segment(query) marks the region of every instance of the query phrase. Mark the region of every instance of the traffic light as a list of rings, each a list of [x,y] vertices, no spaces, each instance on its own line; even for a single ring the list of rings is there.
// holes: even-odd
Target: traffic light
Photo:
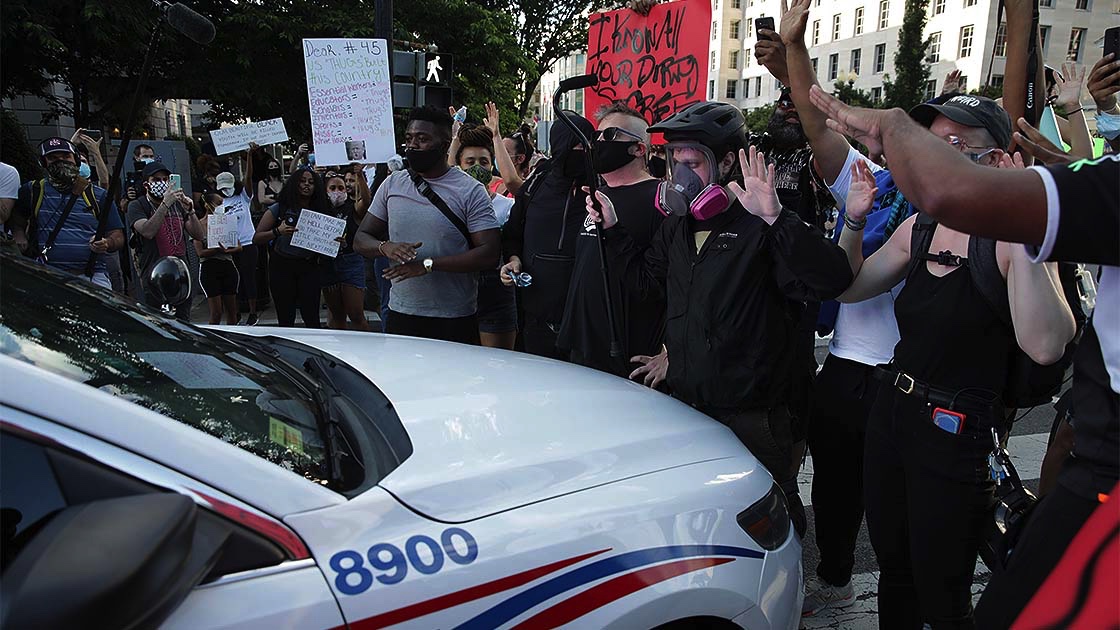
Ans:
[[[453,106],[453,91],[451,86],[453,74],[452,55],[436,52],[421,52],[395,51],[393,59],[393,103],[395,108],[408,108],[429,105],[441,108]]]

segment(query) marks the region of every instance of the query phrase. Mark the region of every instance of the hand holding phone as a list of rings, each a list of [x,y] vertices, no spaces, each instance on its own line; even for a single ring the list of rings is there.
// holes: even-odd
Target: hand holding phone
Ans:
[[[181,174],[171,174],[169,179],[170,185],[171,190],[181,190]]]
[[[760,31],[763,30],[768,30],[777,33],[774,18],[770,17],[761,17],[755,19],[754,22],[755,30],[757,39],[775,39],[772,37],[762,35]]]

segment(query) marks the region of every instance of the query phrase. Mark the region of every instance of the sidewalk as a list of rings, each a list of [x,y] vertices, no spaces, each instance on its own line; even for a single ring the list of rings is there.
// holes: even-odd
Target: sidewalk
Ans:
[[[209,320],[209,308],[205,298],[196,297],[191,312],[191,323],[198,325],[206,325]],[[278,323],[274,306],[270,303],[267,309],[258,310],[259,321],[258,326],[277,326]],[[378,312],[366,310],[366,318],[374,330],[380,332],[380,318]],[[323,303],[320,307],[320,319],[322,326],[326,327],[328,319],[327,305]],[[240,320],[243,325],[247,318],[247,312],[241,312]],[[296,321],[298,326],[302,327],[302,322],[297,312]]]

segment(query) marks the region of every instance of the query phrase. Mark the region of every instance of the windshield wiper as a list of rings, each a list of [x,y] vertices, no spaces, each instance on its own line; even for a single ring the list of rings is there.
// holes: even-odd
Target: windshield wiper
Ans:
[[[343,453],[340,443],[345,440],[339,422],[332,412],[331,404],[325,393],[324,381],[328,381],[328,377],[320,364],[312,357],[308,357],[303,363],[303,370],[309,374],[317,375],[319,378],[308,378],[311,384],[311,394],[316,406],[316,420],[325,441],[326,453],[329,464],[329,471],[328,478],[332,484],[341,484],[342,476],[341,460]]]

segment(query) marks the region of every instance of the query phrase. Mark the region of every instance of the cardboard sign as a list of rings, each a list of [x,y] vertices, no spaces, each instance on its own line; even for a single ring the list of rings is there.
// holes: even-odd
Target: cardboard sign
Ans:
[[[391,79],[386,41],[378,39],[303,39],[303,46],[316,164],[320,166],[344,165],[353,162],[383,162],[396,153],[392,112]]]
[[[212,130],[210,133],[217,155],[224,155],[241,151],[248,149],[251,142],[263,146],[287,141],[289,137],[282,118],[275,118],[265,121],[255,122]]]
[[[654,6],[647,17],[628,9],[591,14],[590,19],[587,73],[598,75],[599,84],[585,91],[585,116],[593,121],[597,109],[614,101],[623,101],[643,115],[652,124],[661,121],[685,106],[706,99],[705,82],[710,40],[711,4],[708,0],[680,0]]]
[[[235,214],[225,212],[225,206],[221,206],[207,217],[207,248],[230,247],[235,247],[240,243]]]
[[[291,245],[305,249],[333,258],[338,255],[340,244],[336,239],[345,234],[346,220],[315,212],[307,209],[303,209],[296,226],[297,232],[292,236]]]

